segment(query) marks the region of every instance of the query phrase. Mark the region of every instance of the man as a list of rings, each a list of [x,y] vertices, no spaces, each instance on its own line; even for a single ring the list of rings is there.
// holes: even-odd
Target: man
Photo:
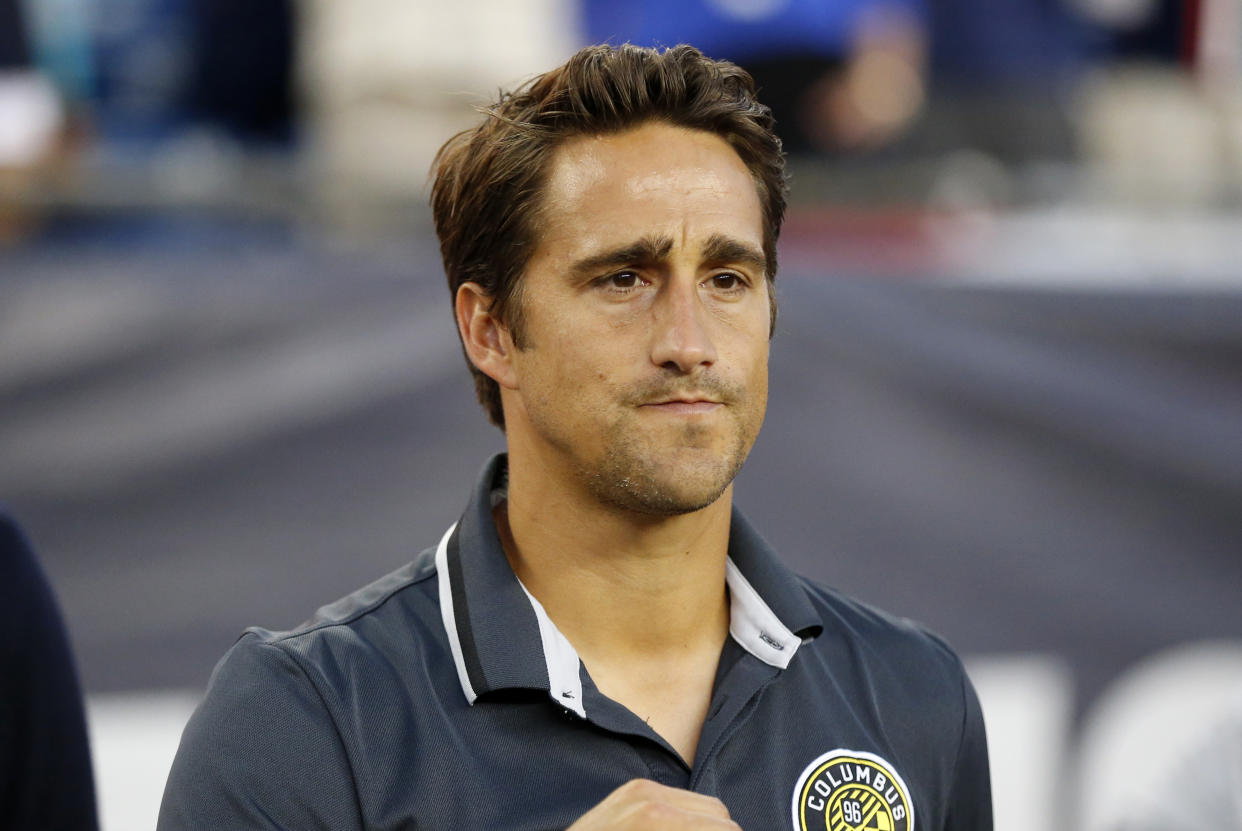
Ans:
[[[461,337],[485,409],[506,434],[508,453],[489,462],[460,520],[409,566],[330,606],[293,633],[250,629],[218,667],[205,701],[188,726],[166,790],[160,828],[235,828],[778,829],[990,829],[991,823],[985,740],[978,704],[954,654],[930,634],[792,576],[731,504],[732,482],[760,428],[765,409],[775,250],[785,199],[781,147],[745,73],[684,46],[661,52],[630,47],[592,47],[495,104],[481,125],[450,140],[437,159],[432,202]]]

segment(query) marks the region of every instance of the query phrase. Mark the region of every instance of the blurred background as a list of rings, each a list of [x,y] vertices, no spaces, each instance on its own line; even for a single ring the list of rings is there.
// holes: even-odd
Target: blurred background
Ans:
[[[414,0],[0,0],[0,496],[28,531],[61,600],[85,689],[105,831],[150,828],[180,730],[219,658],[245,626],[292,627],[325,603],[405,563],[455,520],[479,468],[504,443],[479,410],[457,343],[426,201],[427,168],[438,145],[477,118],[474,107],[591,42],[691,43],[754,72],[789,150],[794,197],[783,237],[769,419],[737,486],[737,501],[797,570],[941,631],[968,660],[991,732],[998,829],[1242,828],[1242,240],[1242,5],[1232,0]]]

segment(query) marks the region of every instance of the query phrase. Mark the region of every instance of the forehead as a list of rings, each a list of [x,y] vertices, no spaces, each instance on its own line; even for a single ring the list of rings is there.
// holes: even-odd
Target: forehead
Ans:
[[[552,158],[542,200],[542,231],[535,256],[554,254],[569,256],[642,237],[661,236],[674,240],[674,248],[697,248],[713,235],[724,235],[760,246],[762,242],[762,214],[757,185],[739,156],[723,139],[711,133],[653,122],[620,134],[578,137],[559,147]]]

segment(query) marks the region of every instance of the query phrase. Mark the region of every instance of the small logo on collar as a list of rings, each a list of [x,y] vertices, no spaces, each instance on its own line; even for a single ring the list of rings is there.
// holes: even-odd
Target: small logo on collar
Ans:
[[[771,636],[767,633],[762,631],[759,634],[760,641],[761,640],[772,648],[778,651],[784,651],[785,647],[782,643]]]
[[[908,790],[893,766],[881,757],[869,753],[844,749],[836,749],[820,756],[808,765],[798,779],[792,794],[792,821],[794,831],[809,831],[823,829],[833,831],[914,831],[914,813]]]

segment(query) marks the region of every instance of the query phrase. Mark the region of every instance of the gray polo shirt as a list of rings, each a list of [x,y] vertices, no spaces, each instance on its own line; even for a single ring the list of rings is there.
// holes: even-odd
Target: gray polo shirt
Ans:
[[[460,520],[407,566],[327,607],[292,632],[248,629],[216,668],[204,700],[187,726],[165,790],[158,829],[564,829],[622,783],[638,777],[718,796],[744,829],[908,830],[992,828],[986,744],[978,702],[955,654],[933,634],[792,575],[736,509],[731,523],[727,573],[732,619],[693,767],[639,717],[598,691],[572,646],[517,579],[503,554],[491,516],[491,495],[504,480],[505,457],[489,461]]]

